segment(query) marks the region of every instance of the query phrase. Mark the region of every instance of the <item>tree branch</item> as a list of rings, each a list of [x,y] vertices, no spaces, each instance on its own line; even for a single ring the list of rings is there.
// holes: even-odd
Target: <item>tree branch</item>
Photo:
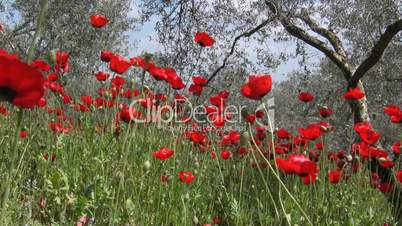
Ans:
[[[370,54],[358,67],[349,81],[349,86],[351,87],[355,87],[360,79],[381,59],[385,50],[395,35],[402,30],[402,19],[401,19],[392,24],[389,25],[381,36],[377,43],[376,43],[372,49]]]
[[[245,37],[249,37],[264,27],[274,19],[270,18],[269,18],[254,28],[235,37],[235,38],[232,44],[231,49],[229,54],[225,56],[225,57],[222,64],[215,70],[209,78],[207,82],[207,85],[211,82],[226,65],[228,60],[233,53],[234,53],[237,43],[241,38]]]
[[[348,81],[352,75],[352,67],[347,61],[346,57],[336,52],[329,47],[322,41],[317,38],[312,36],[305,31],[301,28],[297,26],[285,15],[278,11],[276,5],[270,1],[266,0],[265,2],[271,11],[276,14],[278,18],[282,25],[289,34],[303,41],[309,45],[317,49],[323,53],[342,70],[344,76]]]
[[[297,16],[300,19],[305,23],[316,33],[327,39],[331,44],[336,52],[342,56],[346,58],[346,53],[344,49],[341,41],[334,32],[324,28],[320,26],[304,11],[302,14]]]

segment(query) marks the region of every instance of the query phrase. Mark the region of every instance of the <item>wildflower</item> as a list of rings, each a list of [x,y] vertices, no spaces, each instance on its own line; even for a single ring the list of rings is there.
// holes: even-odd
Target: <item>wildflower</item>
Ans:
[[[338,170],[334,170],[336,171],[329,171],[328,174],[329,182],[333,184],[336,184],[340,182],[342,175],[342,171]]]
[[[250,75],[248,79],[248,82],[241,87],[241,94],[246,97],[253,100],[258,100],[262,99],[265,95],[271,91],[272,87],[272,79],[271,75],[264,74],[261,74],[257,75]]]
[[[99,15],[94,15],[90,17],[90,21],[92,26],[96,28],[101,28],[105,26],[109,21],[105,16]]]
[[[216,42],[215,41],[208,33],[204,32],[199,32],[195,34],[194,41],[200,45],[201,47],[205,47],[214,46],[212,45]]]
[[[298,97],[299,100],[306,103],[309,102],[313,101],[314,97],[311,93],[307,92],[300,92],[299,96]]]
[[[0,101],[7,101],[17,106],[24,108],[32,108],[37,104],[44,94],[44,79],[42,74],[33,66],[27,64],[14,57],[14,55],[6,54],[0,54]]]
[[[221,155],[221,158],[225,160],[230,158],[232,155],[233,154],[229,151],[226,150],[222,151],[220,157]]]
[[[185,172],[186,171],[182,171],[180,172],[179,173],[179,178],[183,183],[188,184],[192,183],[195,179],[196,178],[191,171]]]
[[[174,153],[174,151],[168,148],[165,148],[165,147],[157,151],[153,152],[152,156],[159,159],[164,160],[166,160],[170,158]]]
[[[347,100],[358,100],[362,99],[365,95],[360,89],[361,88],[356,87],[354,88],[349,88],[349,90],[344,94],[344,98]]]

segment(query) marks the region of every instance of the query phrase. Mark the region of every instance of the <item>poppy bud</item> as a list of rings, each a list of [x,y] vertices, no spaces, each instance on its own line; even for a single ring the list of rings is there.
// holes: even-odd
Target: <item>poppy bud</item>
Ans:
[[[143,166],[146,171],[150,170],[151,166],[151,165],[150,161],[146,160],[148,161],[145,161]]]
[[[346,160],[349,162],[350,162],[354,159],[353,158],[350,154],[346,156]]]
[[[246,132],[248,131],[244,132],[241,134],[240,141],[241,146],[245,146],[247,145],[249,140],[250,140],[250,136],[248,132]]]
[[[383,157],[380,157],[376,159],[381,163],[388,161],[387,159]]]
[[[326,132],[330,129],[328,127],[320,126],[320,128],[322,131]]]
[[[194,215],[193,220],[194,224],[198,225],[197,224],[199,223],[199,219],[197,218],[198,217]]]
[[[49,56],[51,62],[54,66],[56,63],[56,55],[57,51],[58,50],[54,49],[50,51]]]

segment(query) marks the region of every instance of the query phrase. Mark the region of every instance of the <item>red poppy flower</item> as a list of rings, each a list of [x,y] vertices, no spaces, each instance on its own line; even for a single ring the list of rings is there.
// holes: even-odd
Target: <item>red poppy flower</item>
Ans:
[[[352,149],[355,153],[357,151],[361,157],[366,158],[381,157],[386,158],[388,155],[389,154],[385,151],[375,147],[367,145],[368,144],[364,142],[360,142],[356,144],[353,144]]]
[[[232,144],[236,144],[240,142],[241,134],[239,132],[235,131],[230,131],[228,135],[224,137],[228,137],[228,139],[230,139]]]
[[[204,32],[199,32],[195,34],[194,41],[200,45],[200,46],[205,47],[214,46],[212,45],[216,42],[215,41],[208,33]]]
[[[246,116],[246,120],[247,122],[252,124],[252,122],[253,124],[256,119],[256,115],[254,114],[250,114]]]
[[[265,96],[265,95],[271,91],[272,87],[272,79],[271,75],[261,74],[259,75],[250,75],[248,79],[248,82],[241,87],[241,94],[246,97],[253,100],[259,100]]]
[[[19,134],[19,137],[22,138],[26,138],[28,136],[28,132],[25,130],[21,130]]]
[[[391,150],[397,155],[401,154],[401,141],[397,141],[392,145]]]
[[[136,67],[141,67],[143,70],[150,71],[148,70],[154,66],[154,64],[152,61],[148,61],[140,57],[134,57],[130,59],[131,64]]]
[[[321,136],[322,134],[322,132],[320,126],[314,124],[310,124],[307,128],[299,128],[298,131],[300,135],[304,138],[308,140],[314,140]]]
[[[123,96],[128,99],[131,99],[133,96],[133,91],[129,89],[128,89],[123,92]]]
[[[92,26],[96,28],[101,28],[105,26],[109,21],[105,16],[99,15],[94,15],[90,17],[90,21]]]
[[[111,70],[116,73],[121,74],[125,73],[130,67],[131,65],[130,61],[123,57],[118,55],[112,55],[110,59],[110,63],[109,66],[110,70]]]
[[[315,144],[315,148],[318,150],[323,150],[324,145],[323,144],[322,142],[318,142]]]
[[[71,97],[67,95],[63,95],[63,103],[66,104],[70,104],[71,102]]]
[[[193,76],[192,79],[194,84],[198,86],[205,86],[207,82],[207,79],[203,78],[205,77],[199,76]]]
[[[92,97],[90,96],[82,96],[81,99],[84,104],[88,106],[91,106],[93,103]]]
[[[140,118],[141,116],[141,112],[137,111],[136,109],[132,107],[128,108],[129,107],[123,107],[119,113],[119,116],[120,120],[124,121],[125,123],[129,123],[133,121],[136,118]]]
[[[193,131],[189,131],[191,132],[187,132],[186,135],[191,141],[197,144],[204,145],[207,141],[206,142],[206,137],[204,133],[203,132]]]
[[[391,116],[399,114],[399,113],[401,110],[399,106],[395,105],[388,105],[384,107],[384,113],[391,117]]]
[[[43,107],[46,106],[47,102],[45,98],[41,98],[40,100],[39,98],[38,105],[39,107]]]
[[[52,92],[56,93],[63,94],[64,92],[62,85],[56,82],[51,82],[53,83],[50,83],[49,87]]]
[[[174,153],[174,151],[168,148],[165,147],[161,149],[152,153],[153,157],[163,160],[166,160],[170,158]]]
[[[34,67],[22,62],[11,55],[0,55],[0,101],[4,100],[10,102],[14,105],[24,108],[32,108],[37,104],[44,94],[44,79],[42,74]]]
[[[342,175],[342,171],[338,170],[334,170],[336,171],[329,171],[328,174],[329,182],[333,184],[336,184],[340,182]]]
[[[110,75],[106,73],[102,72],[98,72],[95,76],[98,81],[106,81],[109,77]]]
[[[1,105],[0,106],[0,114],[4,116],[8,116],[9,114],[9,112],[7,108]]]
[[[193,173],[189,171],[187,172],[182,171],[180,172],[179,173],[179,177],[180,179],[183,183],[188,184],[192,183],[195,179],[196,178],[193,174]]]
[[[191,85],[190,86],[188,90],[191,93],[193,93],[193,95],[198,96],[200,96],[203,90],[203,87],[198,85],[193,84]]]
[[[101,108],[105,106],[106,106],[106,100],[102,98],[96,98],[95,101],[95,105],[97,108]]]
[[[386,183],[382,183],[378,184],[377,188],[383,193],[387,193],[391,191],[393,187],[393,184],[390,182],[384,182]]]
[[[58,75],[56,73],[52,73],[48,75],[47,78],[49,81],[54,82],[58,80]]]
[[[240,147],[236,150],[237,154],[242,155],[246,155],[248,152],[247,148],[242,146],[243,147]]]
[[[396,177],[399,182],[402,183],[402,170],[400,170],[396,172]]]
[[[379,163],[380,161],[379,165],[383,168],[390,168],[394,167],[395,164],[394,163],[389,157],[385,158],[378,159],[380,160]]]
[[[185,95],[179,94],[175,94],[175,102],[180,103],[185,103],[185,102],[187,99]]]
[[[331,108],[325,107],[319,107],[319,113],[321,117],[326,118],[330,116],[331,114],[332,116],[333,110]]]
[[[360,123],[356,123],[354,126],[354,130],[358,133],[366,132],[367,131],[372,129],[372,125],[370,123],[366,122],[358,122]]]
[[[278,129],[276,132],[276,136],[280,139],[288,139],[292,136],[291,135],[286,129],[282,128]]]
[[[225,106],[225,99],[224,99],[219,96],[211,96],[209,99],[209,100],[211,104],[220,108],[223,108],[221,107]]]
[[[185,83],[184,85],[182,78],[177,75],[175,76],[169,77],[169,80],[168,81],[171,86],[172,89],[179,90],[183,89],[185,87]]]
[[[229,151],[225,150],[223,150],[220,155],[222,159],[226,159],[225,160],[230,158],[232,155],[233,154]]]
[[[362,92],[361,92],[360,88],[356,87],[354,88],[349,88],[349,90],[344,94],[344,98],[347,100],[357,100],[361,99],[366,95]]]
[[[400,114],[396,114],[392,116],[391,117],[391,122],[394,123],[402,123],[402,110],[398,113]]]
[[[149,72],[151,76],[155,78],[156,80],[161,81],[159,80],[167,81],[168,79],[168,69],[159,67],[154,66],[156,65],[151,65],[149,68]]]
[[[114,54],[110,51],[105,50],[101,52],[101,61],[106,62],[110,62],[111,58],[113,55]]]
[[[65,69],[67,67],[69,58],[69,54],[66,52],[61,51],[57,51],[56,54],[56,62],[59,67],[60,65],[60,67]]]
[[[316,180],[317,175],[315,174],[310,174],[306,176],[302,176],[301,179],[303,184],[305,185],[314,184]]]
[[[40,70],[44,72],[46,72],[50,71],[51,68],[50,67],[45,61],[41,59],[38,59],[34,61],[33,60],[32,65],[35,67]]]
[[[74,128],[73,121],[72,117],[61,116],[57,116],[57,121],[53,121],[49,123],[49,126],[52,131],[56,133],[62,133],[66,134],[68,133]]]
[[[265,115],[264,111],[260,110],[258,112],[257,110],[255,114],[257,118],[263,118]]]
[[[377,142],[380,137],[380,134],[373,130],[367,130],[359,133],[361,139],[368,144],[371,145]]]
[[[318,169],[317,165],[306,156],[302,154],[292,154],[290,155],[289,155],[287,160],[283,159],[279,157],[276,158],[276,162],[278,166],[279,169],[288,174],[296,174],[302,176],[306,176],[312,174],[318,173]]]
[[[299,100],[303,102],[309,102],[313,101],[314,97],[311,93],[307,92],[300,92],[300,93],[298,97]]]
[[[119,76],[115,76],[112,80],[113,81],[111,81],[114,86],[119,87],[123,86],[126,82],[124,78]]]
[[[19,57],[17,53],[10,54],[10,53],[5,50],[0,48],[0,56],[5,57],[7,57],[9,59],[19,59]]]
[[[215,127],[219,128],[223,126],[224,126],[225,122],[225,117],[223,115],[215,114],[211,114],[208,116],[210,121],[214,124]]]
[[[224,99],[228,98],[230,94],[229,91],[225,90],[220,92],[217,94],[217,95]]]
[[[222,221],[220,217],[218,216],[214,216],[212,219],[213,223],[216,225],[220,225]]]

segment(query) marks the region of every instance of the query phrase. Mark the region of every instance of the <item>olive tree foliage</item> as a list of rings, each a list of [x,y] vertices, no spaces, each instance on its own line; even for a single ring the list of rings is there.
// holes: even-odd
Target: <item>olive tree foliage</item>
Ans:
[[[43,33],[38,42],[39,43],[35,53],[35,57],[46,59],[50,51],[55,49],[68,52],[70,56],[71,71],[69,76],[78,78],[86,77],[99,67],[101,63],[99,58],[101,50],[110,50],[122,54],[127,53],[127,44],[128,37],[125,32],[130,29],[135,25],[135,19],[129,16],[130,10],[130,0],[90,0],[86,1],[76,0],[48,0],[48,7],[43,28]],[[8,0],[1,3],[0,12],[0,16],[6,21],[2,21],[5,27],[5,32],[0,35],[0,46],[12,52],[18,52],[22,58],[26,58],[34,34],[36,30],[36,24],[41,1],[37,0]],[[106,16],[110,22],[104,28],[100,29],[93,28],[89,22],[90,16],[96,14],[100,14]]]

